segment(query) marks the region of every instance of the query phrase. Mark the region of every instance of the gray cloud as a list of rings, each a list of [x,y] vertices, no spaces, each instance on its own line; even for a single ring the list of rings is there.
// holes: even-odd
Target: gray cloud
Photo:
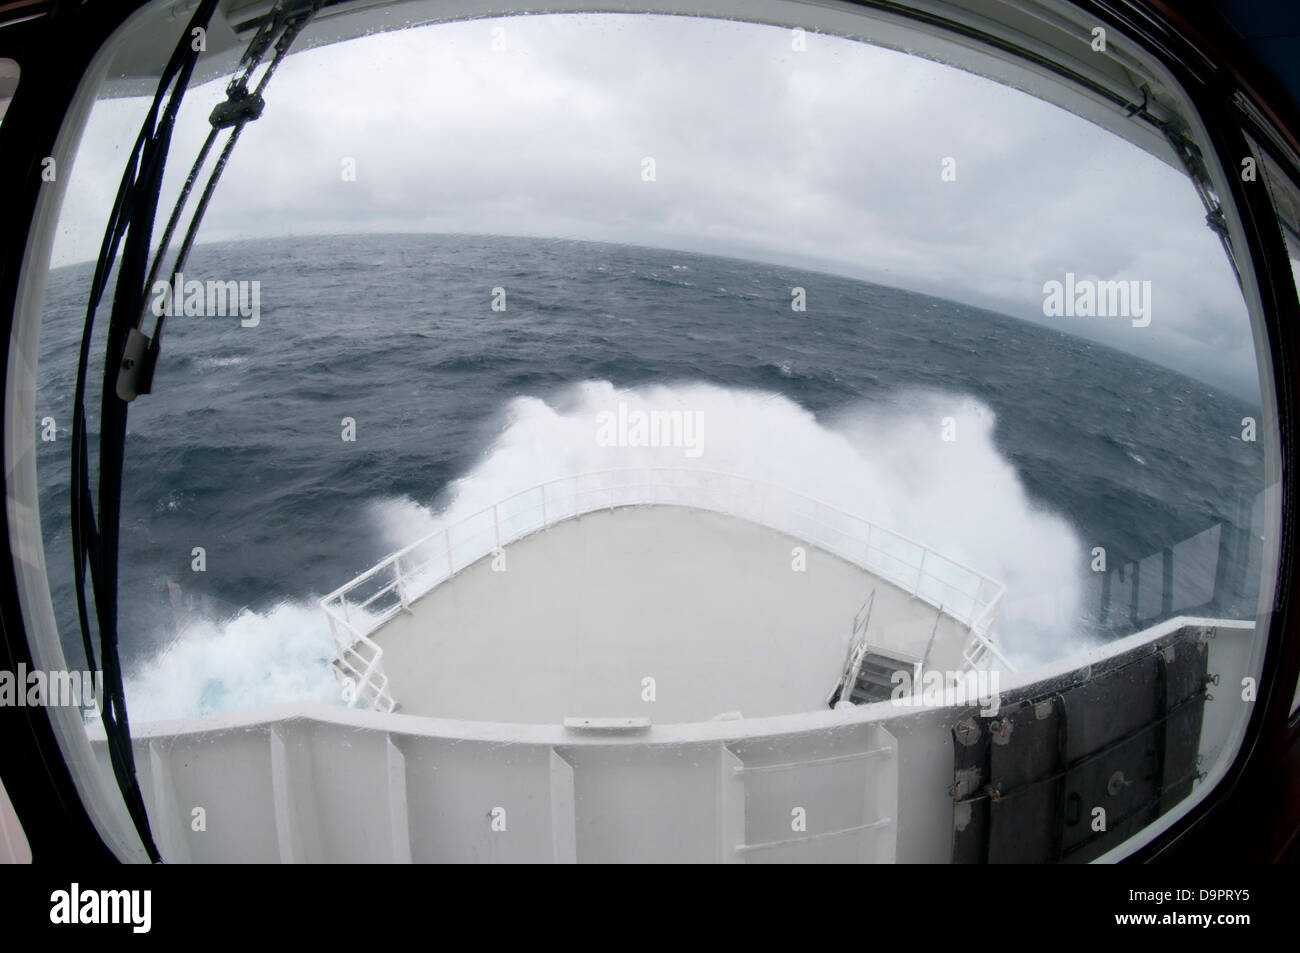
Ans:
[[[791,50],[789,30],[694,18],[603,16],[521,18],[440,25],[307,51],[288,59],[271,84],[265,116],[246,129],[204,223],[202,240],[320,232],[442,231],[537,235],[633,242],[816,267],[974,303],[1092,337],[1258,400],[1258,377],[1245,308],[1228,264],[1186,177],[1127,143],[1049,104],[951,67],[837,38],[809,35],[806,53]],[[55,253],[56,264],[93,257],[127,149],[146,107],[139,99],[98,104],[72,174]],[[1151,280],[1154,305],[1152,326],[1137,329],[1121,318],[1044,318],[1042,285],[1071,271],[1082,278]],[[172,195],[206,131],[206,115],[223,94],[221,82],[192,90],[178,125],[166,187]],[[957,181],[941,181],[941,159],[957,161]],[[641,160],[656,161],[657,182],[641,181]],[[504,26],[507,50],[491,49],[492,27]],[[343,157],[356,160],[357,181],[341,180]]]

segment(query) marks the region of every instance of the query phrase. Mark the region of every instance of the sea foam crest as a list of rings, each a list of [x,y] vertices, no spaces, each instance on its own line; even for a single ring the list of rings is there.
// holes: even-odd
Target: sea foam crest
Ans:
[[[996,632],[1002,646],[1019,666],[1059,657],[1082,648],[1075,635],[1085,549],[1067,521],[1034,505],[1011,463],[998,452],[994,438],[995,417],[987,406],[970,397],[920,391],[896,394],[885,402],[859,402],[822,419],[783,395],[693,382],[620,388],[605,381],[587,381],[548,397],[514,397],[503,408],[499,434],[477,465],[452,484],[440,512],[404,499],[373,501],[371,515],[386,544],[395,549],[541,482],[599,470],[627,467],[701,468],[773,483],[824,502],[916,540],[1007,585]],[[194,621],[152,660],[133,673],[126,686],[133,720],[142,721],[237,710],[302,699],[341,703],[339,688],[329,669],[332,647],[324,614],[310,598],[262,613],[245,612],[227,622]],[[694,459],[666,447],[601,446],[596,437],[597,416],[621,404],[648,409],[694,411],[708,421],[705,451]]]

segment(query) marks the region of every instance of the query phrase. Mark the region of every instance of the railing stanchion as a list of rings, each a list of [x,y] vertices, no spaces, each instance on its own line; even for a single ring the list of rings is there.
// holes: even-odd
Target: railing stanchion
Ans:
[[[396,584],[396,589],[402,609],[409,609],[409,604],[405,590],[404,581],[401,571],[399,558],[393,562]]]

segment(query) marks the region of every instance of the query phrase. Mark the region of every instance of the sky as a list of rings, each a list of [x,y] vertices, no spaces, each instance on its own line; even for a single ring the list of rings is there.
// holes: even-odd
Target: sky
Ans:
[[[246,127],[202,225],[199,242],[285,235],[410,232],[530,235],[640,244],[780,263],[858,277],[973,304],[1102,341],[1259,403],[1258,370],[1245,306],[1221,246],[1187,177],[1125,141],[1055,106],[953,67],[844,39],[810,34],[798,51],[789,29],[684,17],[567,14],[466,22],[371,36],[293,54],[271,80],[264,117]],[[94,257],[131,142],[148,105],[141,98],[98,102],[72,169],[53,256],[55,266]],[[1151,282],[1151,323],[1143,328],[1122,317],[1046,317],[1044,283],[1076,278]],[[223,82],[192,89],[178,120],[159,217],[165,214],[207,130],[206,116],[223,95]],[[644,179],[646,157],[654,160],[654,181]]]

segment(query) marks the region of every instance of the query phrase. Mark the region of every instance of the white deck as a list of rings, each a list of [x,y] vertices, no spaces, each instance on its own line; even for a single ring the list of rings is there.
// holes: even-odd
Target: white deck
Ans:
[[[867,641],[922,656],[939,617],[930,668],[959,669],[967,630],[946,614],[855,565],[765,526],[712,512],[673,506],[638,506],[599,511],[559,523],[505,547],[506,571],[493,571],[491,559],[481,560],[433,589],[371,635],[382,648],[391,691],[405,713],[469,720],[558,724],[566,717],[648,717],[657,724],[708,720],[732,711],[749,718],[822,710],[842,671],[854,616],[873,588],[877,591]],[[807,571],[792,570],[792,550],[799,545],[807,551]],[[642,700],[644,678],[654,678],[655,701]]]

